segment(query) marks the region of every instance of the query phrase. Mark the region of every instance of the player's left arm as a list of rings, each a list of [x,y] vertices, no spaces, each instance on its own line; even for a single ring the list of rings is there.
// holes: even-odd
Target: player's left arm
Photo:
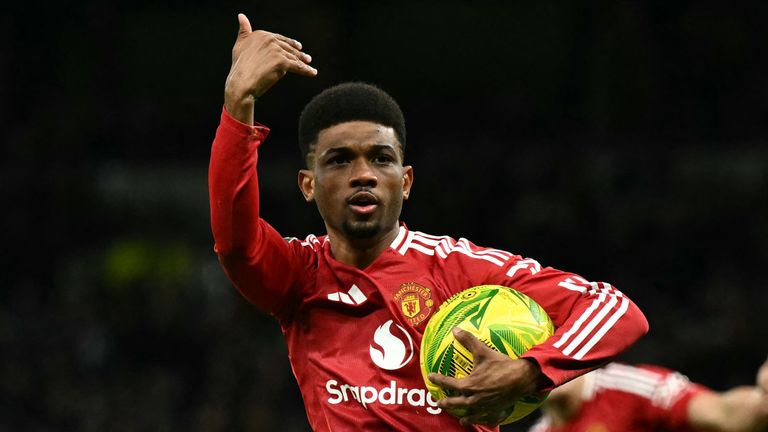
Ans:
[[[768,425],[768,360],[759,369],[756,386],[741,386],[721,393],[713,392],[702,392],[697,394],[690,400],[687,410],[689,424],[701,432],[757,432],[764,431]]]
[[[564,383],[612,360],[648,332],[648,323],[644,315],[634,302],[610,283],[590,281],[576,274],[542,266],[534,260],[517,257],[506,262],[501,280],[495,283],[511,287],[529,296],[546,310],[557,330],[547,341],[530,349],[521,357],[535,362],[554,387]]]
[[[440,408],[466,409],[467,415],[461,419],[462,424],[479,423],[494,425],[506,417],[518,398],[538,391],[549,390],[610,361],[648,331],[648,324],[643,314],[633,302],[609,284],[590,282],[580,276],[547,267],[542,268],[535,260],[522,258],[503,251],[478,247],[462,239],[458,241],[463,253],[451,255],[454,269],[459,268],[461,274],[471,277],[465,285],[496,284],[511,287],[529,296],[544,308],[557,328],[555,335],[543,343],[532,348],[520,359],[512,359],[489,348],[470,334],[458,330],[457,339],[472,352],[476,364],[470,376],[460,379],[434,374],[428,380],[456,394],[438,401]]]

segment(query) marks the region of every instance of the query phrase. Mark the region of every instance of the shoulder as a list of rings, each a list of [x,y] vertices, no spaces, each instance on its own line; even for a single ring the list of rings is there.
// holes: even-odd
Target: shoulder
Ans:
[[[391,246],[397,252],[402,255],[412,253],[434,257],[445,260],[450,258],[483,260],[500,266],[517,255],[500,249],[479,246],[465,238],[456,238],[446,235],[436,235],[408,229],[401,225],[400,233]]]

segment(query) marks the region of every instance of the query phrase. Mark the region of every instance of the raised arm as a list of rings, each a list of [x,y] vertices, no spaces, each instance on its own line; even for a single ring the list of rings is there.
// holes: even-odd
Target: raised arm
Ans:
[[[756,386],[741,386],[722,393],[710,392],[704,392],[696,395],[688,405],[688,415],[690,424],[699,431],[736,432],[762,432],[768,427],[768,360],[759,369]]]
[[[211,224],[215,242],[215,250],[229,278],[247,299],[261,308],[273,313],[279,313],[286,300],[293,281],[285,275],[300,274],[291,270],[306,263],[298,258],[295,245],[291,245],[267,223],[260,218],[259,187],[257,172],[258,148],[264,141],[269,131],[265,126],[255,123],[253,116],[255,101],[288,72],[311,76],[317,74],[316,70],[308,65],[310,57],[300,51],[301,43],[290,38],[265,31],[253,31],[247,18],[241,13],[238,17],[240,29],[233,50],[231,69],[226,81],[224,109],[212,148],[209,169],[209,190],[211,210]]]

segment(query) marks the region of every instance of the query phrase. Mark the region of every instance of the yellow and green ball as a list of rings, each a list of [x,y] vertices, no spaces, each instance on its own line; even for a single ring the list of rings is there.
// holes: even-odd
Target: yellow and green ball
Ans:
[[[483,285],[464,290],[445,301],[430,319],[425,329],[421,343],[420,362],[422,374],[428,390],[436,401],[451,394],[427,380],[428,373],[436,373],[461,379],[471,374],[473,367],[473,355],[454,338],[452,330],[458,327],[471,333],[489,347],[513,358],[519,358],[529,349],[547,340],[554,332],[553,323],[543,308],[529,297],[511,288],[495,285]],[[521,397],[516,403],[512,411],[500,424],[507,424],[521,419],[539,407],[547,397],[547,391]],[[448,410],[453,416],[461,417],[465,414],[462,410]]]

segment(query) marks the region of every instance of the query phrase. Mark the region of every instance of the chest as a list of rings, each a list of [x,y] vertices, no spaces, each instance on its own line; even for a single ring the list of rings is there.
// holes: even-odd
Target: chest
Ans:
[[[310,321],[304,324],[317,325],[319,316],[323,320],[344,321],[348,318],[355,321],[361,321],[368,317],[378,320],[385,318],[419,336],[423,331],[429,319],[443,302],[457,292],[469,287],[468,282],[461,280],[438,266],[425,261],[397,259],[388,259],[377,263],[364,271],[344,266],[324,265],[319,268],[314,283],[313,289],[307,296],[302,306],[304,318]]]

